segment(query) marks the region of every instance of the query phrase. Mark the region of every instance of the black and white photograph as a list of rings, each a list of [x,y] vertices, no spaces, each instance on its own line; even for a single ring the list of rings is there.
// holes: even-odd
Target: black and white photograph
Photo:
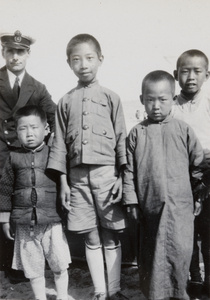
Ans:
[[[0,299],[15,300],[210,300],[210,64],[210,0],[0,0],[0,246]]]

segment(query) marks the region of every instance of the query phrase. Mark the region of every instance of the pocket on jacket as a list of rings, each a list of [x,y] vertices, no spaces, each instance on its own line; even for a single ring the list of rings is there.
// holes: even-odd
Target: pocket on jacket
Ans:
[[[108,139],[113,139],[114,135],[113,134],[113,130],[111,130],[111,129],[104,126],[94,125],[92,131],[93,133],[97,135],[102,136]]]
[[[92,103],[92,107],[91,111],[94,115],[94,113],[99,115],[104,118],[110,118],[110,112],[108,108],[107,107],[107,99],[105,98],[99,98],[101,99],[95,98],[95,99],[93,98],[91,99]]]
[[[109,157],[113,157],[115,156],[115,152],[116,142],[115,135],[113,129],[105,126],[99,125],[94,125],[92,129],[93,137],[93,151],[100,154],[105,155]]]

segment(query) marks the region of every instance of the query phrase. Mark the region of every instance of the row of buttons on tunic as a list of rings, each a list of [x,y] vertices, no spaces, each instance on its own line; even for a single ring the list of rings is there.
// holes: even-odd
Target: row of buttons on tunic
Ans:
[[[89,129],[89,126],[87,125],[83,125],[83,130],[85,130]],[[82,141],[83,146],[84,145],[88,144],[88,142],[86,139]],[[86,116],[90,113],[86,111],[83,111],[83,115]],[[83,98],[83,102],[86,102],[90,100],[87,98]],[[85,88],[87,88],[86,85]]]

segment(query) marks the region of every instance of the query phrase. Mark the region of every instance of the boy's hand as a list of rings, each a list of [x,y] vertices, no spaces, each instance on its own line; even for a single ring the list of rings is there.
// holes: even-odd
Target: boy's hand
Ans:
[[[122,179],[120,175],[116,181],[112,189],[112,194],[109,201],[110,205],[113,204],[120,202],[122,198]]]
[[[209,197],[210,189],[210,188],[206,186],[202,183],[198,184],[193,190],[193,194],[195,201],[202,202]]]
[[[60,177],[60,198],[62,206],[67,210],[70,211],[70,205],[71,191],[66,179],[66,175],[62,174]]]
[[[14,240],[13,236],[15,235],[11,232],[10,228],[10,224],[8,221],[7,223],[3,223],[2,226],[3,231],[6,238],[10,240]]]
[[[139,208],[137,204],[131,204],[133,205],[128,205],[126,208],[127,215],[130,220],[133,220],[139,222],[140,218],[140,212]]]
[[[194,215],[197,216],[201,213],[203,207],[202,202],[203,201],[197,200],[199,201],[195,201]]]

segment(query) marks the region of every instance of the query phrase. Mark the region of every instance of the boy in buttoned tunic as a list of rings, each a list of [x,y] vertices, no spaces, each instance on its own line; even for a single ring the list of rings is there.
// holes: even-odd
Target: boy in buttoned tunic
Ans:
[[[45,112],[39,107],[33,105],[20,108],[16,113],[15,120],[18,138],[22,147],[15,151],[11,152],[9,157],[5,164],[2,177],[0,183],[0,212],[6,215],[8,220],[3,223],[4,231],[7,239],[15,240],[12,268],[16,270],[23,270],[26,277],[30,279],[31,286],[36,300],[46,300],[45,283],[45,260],[47,260],[50,267],[53,272],[57,294],[57,299],[62,300],[68,300],[68,273],[67,269],[71,261],[68,244],[62,226],[61,219],[57,211],[57,199],[56,182],[46,173],[46,169],[50,147],[45,144],[44,139],[48,132],[47,120]]]
[[[191,49],[181,54],[177,61],[177,66],[174,72],[174,78],[178,81],[181,88],[181,93],[177,96],[172,109],[172,115],[173,117],[184,121],[192,127],[204,150],[207,161],[210,167],[210,97],[202,88],[203,83],[209,79],[209,62],[207,56],[202,51],[195,49]],[[194,248],[190,270],[191,280],[189,286],[189,291],[197,298],[201,297],[202,290],[204,287],[204,292],[210,296],[210,199],[208,196],[203,203],[203,208],[199,216],[196,217],[195,221],[194,244]],[[201,240],[201,250],[203,258],[205,272],[204,285],[202,289],[202,279],[199,264],[199,250],[198,241],[199,235]]]
[[[120,202],[122,193],[122,184],[121,173],[126,161],[126,149],[125,145],[126,135],[126,130],[122,106],[119,96],[108,89],[100,86],[96,78],[98,68],[102,64],[103,58],[100,45],[94,37],[88,34],[79,34],[71,39],[67,46],[67,61],[70,67],[79,79],[78,85],[63,97],[58,104],[55,123],[55,135],[49,158],[48,168],[55,170],[60,173],[60,195],[63,205],[68,211],[68,229],[73,232],[85,234],[85,245],[86,257],[95,289],[93,299],[126,299],[120,291],[121,255],[121,247],[118,235],[125,227],[125,220]],[[107,293],[104,268],[103,249],[107,268],[108,288]]]

